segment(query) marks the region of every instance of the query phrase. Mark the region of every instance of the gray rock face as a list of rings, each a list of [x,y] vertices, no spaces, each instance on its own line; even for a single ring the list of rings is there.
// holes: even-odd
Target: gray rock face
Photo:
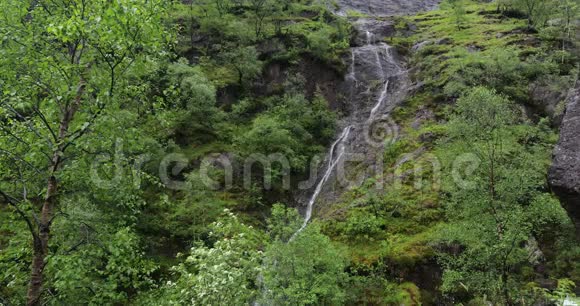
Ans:
[[[433,9],[437,6],[440,0],[418,0],[414,1],[406,0],[338,0],[339,9],[339,13],[345,15],[350,11],[354,11],[373,16],[383,16],[406,15]]]
[[[553,189],[562,201],[569,214],[575,223],[577,232],[580,235],[580,82],[578,82],[576,88],[570,91],[567,98],[567,108],[561,126],[560,140],[554,151],[553,163],[549,175],[549,182]]]
[[[560,126],[562,121],[563,115],[557,111],[559,104],[566,99],[568,93],[565,91],[555,89],[549,79],[542,79],[530,84],[529,89],[532,99],[532,107],[531,111],[539,111],[552,119],[555,126]]]
[[[355,22],[355,29],[357,34],[354,40],[354,45],[358,47],[377,43],[383,41],[385,38],[393,36],[396,32],[395,27],[392,21],[380,21],[373,19],[361,18]]]
[[[313,211],[324,211],[324,207],[334,202],[346,191],[363,183],[365,179],[382,173],[382,158],[385,146],[396,141],[398,136],[398,126],[389,116],[391,110],[403,101],[411,87],[407,68],[395,49],[388,45],[384,40],[395,32],[393,22],[381,17],[410,14],[435,8],[441,0],[337,0],[339,7],[335,13],[346,16],[351,10],[370,16],[353,20],[356,36],[352,42],[351,55],[344,60],[350,67],[344,81],[337,88],[345,103],[342,108],[346,116],[340,122],[342,130],[337,136],[336,142],[330,148],[319,173],[314,174],[316,179],[313,184],[300,187],[301,191],[297,194],[298,202],[305,207],[305,226],[313,215]]]
[[[337,141],[332,147],[318,176],[317,183],[306,190],[306,196],[298,201],[307,206],[306,215],[309,220],[314,206],[314,211],[319,211],[337,200],[344,192],[362,184],[365,179],[379,173],[385,145],[396,141],[398,126],[388,116],[392,109],[401,103],[406,96],[410,83],[405,65],[395,50],[382,40],[389,34],[390,22],[362,18],[354,23],[357,33],[356,44],[351,50],[350,56],[344,60],[349,66],[348,73],[343,81],[338,86],[338,90],[345,101],[343,109],[346,115],[340,122],[342,128]]]

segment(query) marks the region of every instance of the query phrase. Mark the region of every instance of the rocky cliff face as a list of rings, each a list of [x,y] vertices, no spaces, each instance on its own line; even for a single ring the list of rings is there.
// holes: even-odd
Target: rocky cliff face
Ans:
[[[373,16],[384,16],[405,15],[433,9],[437,6],[440,0],[422,0],[418,1],[402,0],[338,0],[338,4],[340,8],[339,13],[346,14],[350,11],[353,11]]]
[[[313,211],[319,211],[333,203],[347,190],[360,185],[368,178],[382,173],[382,155],[385,145],[396,141],[398,134],[398,127],[389,116],[390,112],[406,98],[410,83],[407,69],[403,60],[392,47],[385,42],[386,38],[392,36],[395,31],[393,21],[379,17],[409,14],[431,9],[437,6],[441,0],[338,0],[337,13],[343,15],[353,12],[369,16],[351,18],[355,29],[355,36],[351,42],[351,55],[344,59],[349,66],[347,77],[337,87],[338,93],[344,100],[343,110],[346,116],[340,120],[341,131],[337,135],[337,139],[330,149],[315,184],[307,187],[297,194],[297,201],[305,208],[306,223],[310,220]]]
[[[560,140],[554,151],[553,165],[550,170],[549,177],[550,184],[555,192],[561,199],[564,205],[575,224],[578,236],[580,236],[580,82],[578,82],[576,87],[569,92],[567,99],[567,107],[561,127]]]

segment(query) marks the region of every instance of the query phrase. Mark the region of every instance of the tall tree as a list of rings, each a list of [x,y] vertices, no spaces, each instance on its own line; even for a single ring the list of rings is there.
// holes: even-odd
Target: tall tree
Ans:
[[[545,140],[541,130],[525,124],[517,124],[514,108],[510,101],[491,90],[479,87],[459,99],[456,112],[450,123],[450,132],[455,144],[446,148],[446,152],[452,160],[458,154],[470,153],[481,164],[469,179],[474,184],[466,185],[453,185],[447,204],[448,217],[451,222],[442,239],[448,243],[461,246],[458,252],[444,253],[441,258],[445,268],[443,290],[449,292],[464,290],[476,296],[487,296],[493,303],[508,304],[513,303],[511,291],[519,286],[513,279],[514,270],[529,264],[529,251],[526,247],[547,224],[566,224],[566,215],[556,199],[540,191],[545,184],[545,165],[542,161],[549,158],[548,153],[540,148]]]
[[[465,8],[466,4],[464,0],[448,0],[444,2],[443,3],[442,7],[452,12],[452,15],[458,29],[458,30],[462,30],[461,29],[466,20],[466,10]]]
[[[254,24],[254,27],[256,38],[259,39],[263,36],[264,32],[264,23],[266,19],[272,16],[275,12],[277,6],[275,1],[267,0],[248,0],[249,12]]]
[[[170,282],[162,289],[163,301],[172,305],[202,304],[207,305],[247,305],[254,301],[258,292],[255,283],[260,271],[261,254],[258,250],[259,242],[263,237],[254,229],[241,223],[233,213],[226,211],[227,215],[209,226],[211,230],[210,238],[215,241],[212,247],[207,247],[201,242],[196,243],[184,262],[172,268],[177,277],[174,282]]]
[[[233,71],[237,72],[238,85],[244,88],[248,86],[250,82],[258,76],[262,69],[263,63],[259,59],[259,54],[254,46],[249,47],[238,47],[231,51],[225,52],[221,55],[225,64],[231,66]]]
[[[0,179],[0,195],[27,224],[31,234],[33,246],[33,254],[27,300],[27,305],[40,305],[44,278],[44,270],[49,252],[51,226],[58,213],[60,201],[66,187],[59,184],[68,164],[87,152],[75,147],[79,140],[86,136],[108,106],[120,102],[115,99],[116,90],[122,85],[124,78],[134,65],[153,55],[157,55],[166,38],[163,27],[164,2],[159,0],[148,1],[144,0],[132,1],[85,0],[38,2],[9,0],[0,3],[2,13],[0,30],[3,37],[0,62],[2,67],[0,87],[0,154],[3,170]]]
[[[545,21],[543,17],[548,16],[552,7],[553,1],[541,0],[514,0],[517,8],[521,10],[525,13],[527,17],[527,21],[528,29],[531,29],[541,24],[543,19]]]
[[[343,286],[347,280],[347,275],[344,271],[345,267],[345,260],[333,245],[329,238],[322,234],[316,225],[311,225],[302,232],[294,235],[300,224],[301,218],[295,209],[287,209],[280,205],[274,205],[269,227],[271,236],[275,239],[268,247],[264,254],[263,276],[265,289],[263,299],[265,304],[286,305],[338,305],[344,303],[345,298]]]
[[[578,19],[580,16],[580,5],[578,1],[570,0],[558,0],[557,5],[557,11],[560,18],[560,25],[562,32],[562,46],[563,52],[566,48],[566,42],[573,42],[573,36],[576,32],[578,27]]]

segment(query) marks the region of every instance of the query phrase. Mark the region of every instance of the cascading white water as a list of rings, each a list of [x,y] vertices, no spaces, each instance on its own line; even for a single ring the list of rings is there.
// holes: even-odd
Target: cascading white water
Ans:
[[[304,230],[308,224],[312,216],[313,205],[316,201],[326,182],[328,180],[337,164],[339,163],[343,156],[345,152],[346,148],[344,144],[348,139],[352,128],[352,126],[347,126],[343,131],[340,137],[335,141],[331,147],[328,157],[328,165],[326,171],[324,175],[317,185],[315,190],[311,197],[310,197],[305,215],[305,219],[303,224],[301,228],[294,234],[294,236]],[[335,153],[336,147],[338,150],[336,155]]]
[[[349,73],[347,76],[347,79],[350,79],[355,85],[359,82],[358,81],[356,77],[356,66],[355,68],[356,60],[356,53],[354,49],[351,53],[351,65]]]
[[[397,72],[397,74],[402,73],[404,70],[394,58],[391,51],[392,47],[385,43],[381,43],[380,45],[385,49],[385,56],[386,60],[396,68]]]
[[[375,55],[376,60],[376,64],[378,68],[380,73],[383,80],[385,79],[385,73],[380,56],[379,51],[379,49],[374,46],[370,45],[368,46],[371,46]]]
[[[370,121],[374,119],[377,113],[383,104],[383,103],[385,100],[388,93],[389,81],[390,80],[387,80],[376,104],[371,111],[368,121]]]
[[[346,155],[348,150],[362,150],[366,152],[364,148],[368,147],[368,143],[362,142],[362,137],[354,132],[364,130],[364,125],[372,124],[384,114],[387,102],[393,103],[398,98],[391,88],[396,88],[400,78],[404,78],[405,73],[391,52],[391,47],[382,41],[378,35],[367,30],[364,22],[360,25],[363,29],[361,39],[364,45],[352,48],[350,70],[346,77],[353,94],[351,103],[353,107],[351,115],[345,119],[348,125],[332,145],[327,156],[327,162],[324,174],[320,179],[308,200],[303,224],[297,232],[292,236],[291,241],[304,230],[312,218],[313,208],[333,174],[337,166]],[[376,100],[372,107],[365,102],[365,98],[369,95],[374,95]],[[378,80],[382,85],[380,91],[374,89]],[[392,78],[396,78],[397,83],[393,86]]]

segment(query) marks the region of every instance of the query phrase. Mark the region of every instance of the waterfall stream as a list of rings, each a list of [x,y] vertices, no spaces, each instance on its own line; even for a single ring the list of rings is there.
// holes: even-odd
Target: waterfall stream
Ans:
[[[338,164],[344,155],[345,151],[345,144],[348,140],[352,126],[347,126],[343,131],[341,135],[335,142],[331,147],[330,151],[328,155],[328,165],[324,175],[318,183],[314,192],[310,197],[305,215],[305,219],[303,224],[301,228],[294,234],[294,236],[304,230],[308,224],[312,216],[312,210],[315,203],[326,182],[331,175],[334,169]],[[338,147],[337,153],[335,155],[335,151]]]
[[[388,114],[405,93],[406,73],[394,55],[389,45],[383,42],[380,33],[372,32],[379,22],[375,20],[364,19],[354,24],[360,36],[360,41],[364,43],[360,46],[356,46],[351,49],[350,68],[345,80],[345,91],[349,91],[351,98],[349,102],[350,113],[342,122],[344,128],[330,148],[325,160],[323,176],[317,182],[306,202],[303,225],[294,235],[292,239],[306,228],[312,217],[314,207],[321,197],[326,196],[325,191],[330,186],[337,171],[337,167],[348,154],[355,153],[362,153],[371,160],[378,154],[382,154],[381,148],[372,148],[367,142],[363,134],[367,127]],[[403,95],[396,95],[401,92]]]

